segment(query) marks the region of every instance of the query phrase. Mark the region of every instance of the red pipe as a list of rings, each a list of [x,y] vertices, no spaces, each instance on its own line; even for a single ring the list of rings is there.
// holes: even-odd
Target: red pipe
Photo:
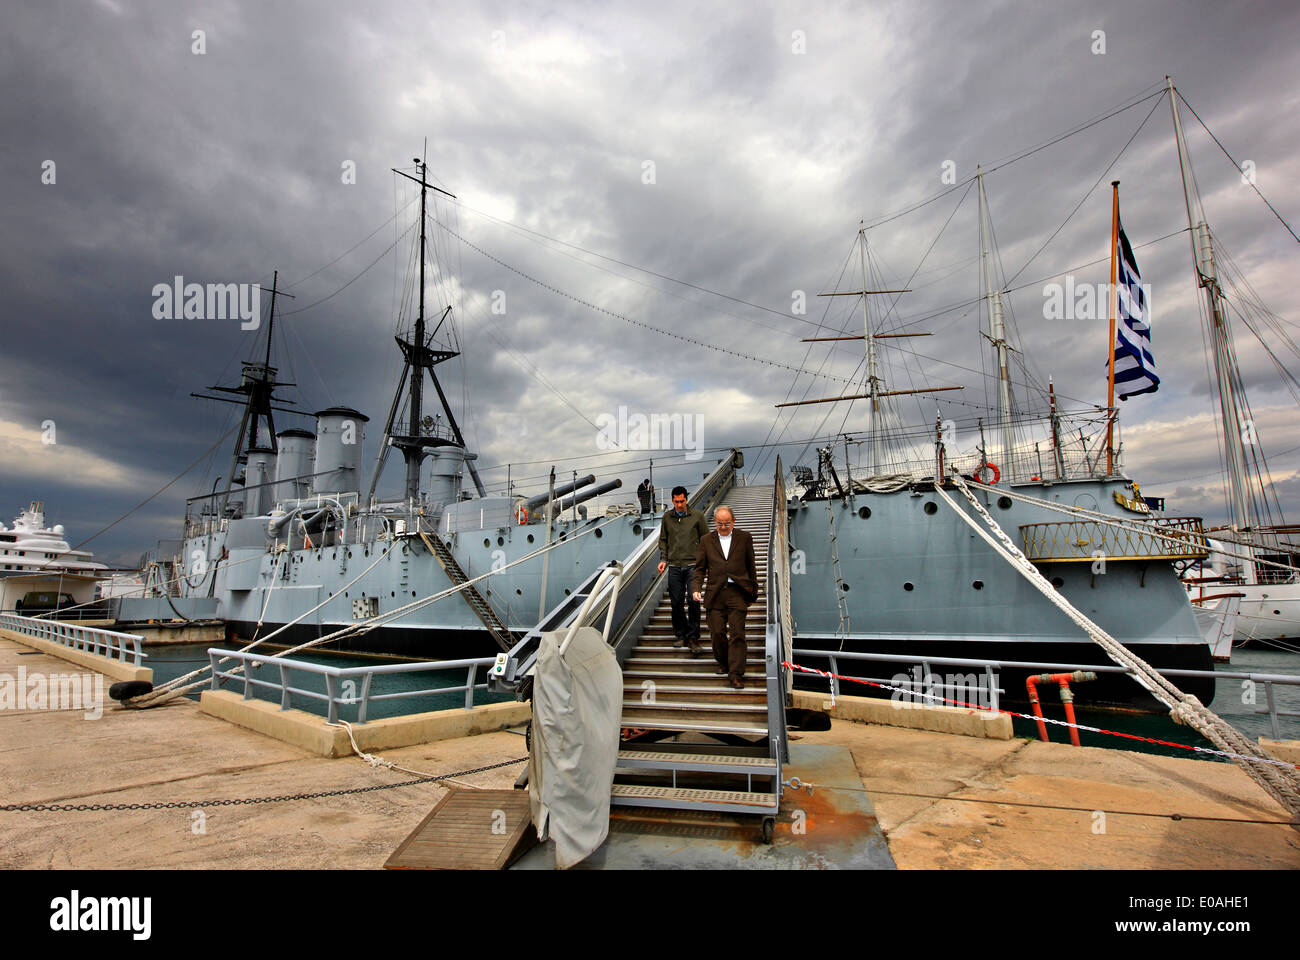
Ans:
[[[1047,683],[1056,682],[1059,686],[1059,692],[1064,708],[1072,745],[1081,747],[1073,705],[1073,694],[1069,687],[1070,682],[1083,682],[1096,680],[1096,673],[1088,671],[1076,671],[1069,673],[1032,675],[1026,679],[1026,688],[1038,727],[1040,739],[1045,742],[1050,742],[1041,710],[1036,684],[1040,682]]]
[[[1038,694],[1036,687],[1037,682],[1047,679],[1049,675],[1032,675],[1026,679],[1027,694],[1035,716],[1040,738],[1043,742],[1051,742],[1044,722]]]

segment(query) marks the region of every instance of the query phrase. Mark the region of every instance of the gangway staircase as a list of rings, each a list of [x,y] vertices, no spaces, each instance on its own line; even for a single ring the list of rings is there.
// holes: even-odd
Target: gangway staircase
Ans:
[[[610,804],[618,807],[663,809],[761,817],[763,840],[772,839],[782,788],[782,767],[788,760],[785,709],[792,682],[780,663],[789,659],[791,621],[788,612],[788,547],[784,487],[778,460],[774,486],[736,485],[735,469],[744,463],[737,450],[695,492],[690,502],[712,520],[713,510],[724,503],[732,509],[737,527],[753,535],[761,591],[747,612],[746,635],[749,649],[744,689],[733,689],[713,658],[706,613],[702,613],[702,656],[693,659],[685,646],[675,646],[665,575],[657,575],[657,537],[651,536],[622,563],[623,575],[609,638],[624,670],[623,745],[619,752]],[[529,637],[570,622],[596,579],[595,573],[514,649],[498,657],[496,680],[527,694]],[[605,618],[598,606],[587,619],[598,626]]]
[[[458,593],[482,623],[502,650],[509,651],[515,644],[515,639],[486,598],[472,584]],[[469,579],[447,545],[436,532],[431,533],[421,530],[419,536],[425,545],[438,561],[454,587],[459,586]]]

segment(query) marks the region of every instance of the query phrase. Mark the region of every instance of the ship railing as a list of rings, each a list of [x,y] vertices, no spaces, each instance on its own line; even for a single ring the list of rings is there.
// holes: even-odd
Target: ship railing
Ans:
[[[479,670],[486,672],[495,663],[492,657],[483,658],[345,667],[334,667],[286,657],[210,648],[208,652],[212,672],[211,689],[218,690],[223,680],[242,682],[244,700],[254,699],[255,687],[279,692],[281,710],[291,709],[294,697],[326,702],[328,723],[338,723],[340,707],[353,706],[357,708],[356,723],[366,723],[370,703],[379,701],[425,698],[452,693],[464,693],[463,707],[468,710],[474,706],[475,691],[488,691],[487,681],[477,682]],[[463,671],[466,679],[461,684],[409,691],[374,693],[371,688],[374,677],[410,673],[442,673]],[[325,692],[295,685],[294,673],[324,677]],[[266,679],[253,674],[263,667],[274,668],[279,679]],[[236,660],[244,666],[241,673],[218,666],[226,660]]]
[[[776,463],[767,559],[767,611],[765,655],[768,726],[773,755],[781,764],[789,761],[785,707],[793,689],[793,670],[782,665],[793,660],[793,623],[790,604],[790,564],[788,526],[783,465],[778,455]]]
[[[1144,520],[1152,529],[1144,530],[1115,526],[1095,520],[1068,521],[1025,524],[1020,527],[1026,557],[1033,562],[1063,562],[1094,561],[1098,559],[1206,559],[1209,555],[1209,546],[1199,517],[1151,517]]]
[[[594,571],[548,612],[509,652],[500,654],[490,677],[491,689],[512,691],[524,699],[530,692],[529,676],[535,663],[541,633],[571,627],[608,566],[620,565],[622,570],[616,591],[608,584],[598,591],[600,595],[589,605],[580,625],[593,625],[603,617],[611,623],[607,637],[621,664],[625,662],[642,630],[653,614],[662,595],[664,574],[658,574],[658,536],[648,536],[619,564],[611,564]],[[688,500],[689,505],[707,514],[720,503],[732,486],[738,469],[743,466],[743,454],[734,448],[702,482]],[[615,604],[610,622],[608,605],[611,598]]]
[[[1007,692],[996,685],[997,671],[1005,669],[1058,673],[1081,670],[1095,673],[1128,674],[1128,669],[1115,665],[997,660],[857,652],[805,648],[793,650],[794,657],[829,661],[830,685],[833,697],[841,696],[840,661],[866,661],[890,664],[905,664],[920,668],[920,680],[899,673],[889,677],[852,676],[847,679],[887,685],[898,689],[888,691],[893,699],[910,695],[913,700],[937,706],[958,706],[930,698],[931,690],[946,689],[976,695],[977,701],[965,700],[960,702],[995,711],[1000,710],[1000,694]],[[1294,675],[1160,667],[1158,672],[1167,677],[1212,678],[1216,680],[1249,681],[1252,690],[1262,684],[1265,691],[1265,707],[1256,706],[1253,714],[1269,716],[1273,739],[1281,739],[1280,717],[1300,718],[1300,711],[1281,709],[1274,691],[1275,685],[1300,687],[1300,675]],[[938,677],[931,669],[935,667],[978,667],[982,673],[974,682],[938,683]],[[803,635],[802,639],[814,639],[837,642],[842,638],[831,634],[821,635]]]
[[[13,632],[58,644],[70,648],[114,659],[137,666],[141,665],[142,658],[147,657],[141,646],[143,638],[139,635],[129,634],[55,620],[26,617],[11,613],[0,613],[0,626]]]

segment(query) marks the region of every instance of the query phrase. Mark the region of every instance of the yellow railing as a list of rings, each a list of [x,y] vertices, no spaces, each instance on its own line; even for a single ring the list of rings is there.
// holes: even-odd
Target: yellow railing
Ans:
[[[1037,562],[1075,562],[1100,560],[1187,559],[1203,559],[1209,556],[1209,546],[1199,517],[1183,518],[1155,518],[1144,522],[1145,529],[1118,527],[1094,520],[1027,524],[1020,527],[1027,559]]]

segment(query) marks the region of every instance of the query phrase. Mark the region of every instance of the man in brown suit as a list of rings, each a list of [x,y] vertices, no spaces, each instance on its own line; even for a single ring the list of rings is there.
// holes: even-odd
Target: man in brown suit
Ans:
[[[734,516],[728,507],[720,506],[714,512],[715,530],[702,537],[696,559],[692,587],[694,599],[705,606],[718,674],[728,674],[731,686],[738,689],[743,688],[747,649],[744,632],[747,608],[758,596],[759,586],[752,535],[734,527]],[[703,588],[707,576],[708,586]]]

